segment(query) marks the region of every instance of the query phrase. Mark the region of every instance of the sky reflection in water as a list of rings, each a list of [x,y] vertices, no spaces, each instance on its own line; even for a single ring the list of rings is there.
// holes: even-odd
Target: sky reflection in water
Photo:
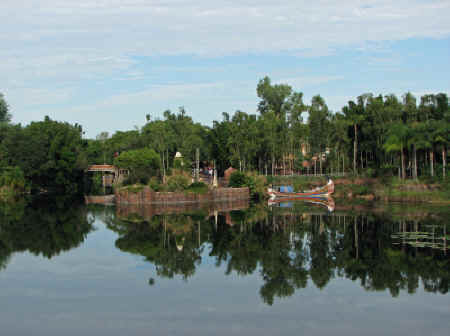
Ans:
[[[264,205],[228,204],[220,208],[175,207],[171,209],[130,207],[76,206],[69,201],[47,202],[9,206],[2,205],[0,209],[0,321],[4,335],[77,335],[81,334],[112,335],[184,335],[239,334],[254,335],[295,334],[378,335],[382,333],[393,335],[447,335],[450,318],[450,302],[447,294],[450,276],[449,250],[418,247],[398,240],[398,234],[408,232],[432,232],[436,241],[449,236],[446,209],[411,209],[397,208],[369,211],[357,208],[338,209],[330,215],[324,207],[295,203],[290,207],[268,207]]]

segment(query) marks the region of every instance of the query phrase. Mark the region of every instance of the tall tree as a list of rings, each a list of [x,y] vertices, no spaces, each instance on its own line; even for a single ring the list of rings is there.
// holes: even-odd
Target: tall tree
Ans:
[[[406,175],[405,168],[405,162],[404,149],[407,147],[409,135],[409,128],[404,124],[399,122],[391,125],[388,133],[388,137],[384,147],[387,152],[400,152],[401,172],[401,178],[405,179]]]
[[[288,99],[292,92],[292,88],[286,84],[276,84],[272,85],[270,78],[267,76],[260,80],[257,86],[257,96],[261,99],[258,105],[258,111],[262,114],[268,113],[269,111],[273,111],[277,117],[284,117],[286,113],[286,106],[285,106],[288,101]]]
[[[9,112],[9,107],[5,99],[4,100],[4,96],[1,92],[0,95],[0,123],[9,123],[11,119],[11,116]]]
[[[311,147],[312,152],[318,156],[319,158],[321,170],[322,170],[322,156],[325,151],[328,144],[329,126],[329,113],[328,108],[323,98],[319,95],[312,97],[311,107],[310,105],[309,110],[309,116],[308,120],[309,132],[309,140]]]

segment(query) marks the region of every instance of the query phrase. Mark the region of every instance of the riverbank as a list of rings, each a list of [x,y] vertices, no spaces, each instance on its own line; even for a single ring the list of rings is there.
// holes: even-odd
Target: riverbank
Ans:
[[[85,203],[103,204],[114,203],[117,205],[126,204],[153,204],[157,205],[164,204],[206,203],[209,202],[222,202],[242,200],[249,200],[250,197],[249,188],[245,187],[241,188],[216,188],[207,190],[204,192],[190,192],[186,191],[182,192],[156,192],[147,186],[129,186],[116,189],[114,195],[94,196],[85,196]]]
[[[362,199],[371,201],[422,203],[450,204],[450,183],[447,181],[441,181],[430,183],[418,180],[403,180],[396,178],[377,178],[346,177],[342,178],[333,178],[335,185],[335,191],[332,197],[347,199]],[[322,177],[284,176],[277,176],[270,179],[270,183],[277,184],[286,184],[293,185],[295,190],[307,190],[322,185],[326,184],[326,179]]]

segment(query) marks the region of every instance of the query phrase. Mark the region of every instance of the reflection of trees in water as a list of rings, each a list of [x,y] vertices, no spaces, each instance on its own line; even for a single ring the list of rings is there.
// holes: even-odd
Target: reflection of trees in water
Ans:
[[[108,223],[108,227],[120,234],[120,238],[116,242],[116,246],[120,249],[135,254],[144,256],[146,260],[154,264],[156,268],[158,276],[171,278],[175,275],[180,274],[186,279],[195,273],[196,266],[201,263],[201,254],[203,250],[201,234],[201,221],[197,216],[187,215],[159,215],[152,217],[151,221],[135,223],[116,220],[111,223]]]
[[[10,255],[15,252],[19,252],[28,251],[36,255],[40,255],[50,258],[63,252],[79,246],[83,242],[87,235],[93,228],[91,222],[88,221],[85,207],[73,200],[63,197],[56,198],[42,198],[28,204],[24,202],[9,204],[0,204],[0,267],[5,267]]]
[[[404,223],[404,219],[394,219],[386,214],[354,214],[350,215],[330,214],[324,212],[304,213],[305,209],[292,209],[253,207],[245,211],[234,211],[219,214],[217,220],[206,215],[157,215],[143,223],[133,223],[116,220],[108,225],[121,235],[116,244],[120,249],[143,256],[157,267],[157,276],[170,277],[179,274],[185,279],[194,274],[196,268],[201,262],[201,255],[205,244],[211,245],[210,256],[215,259],[216,266],[224,265],[226,274],[250,275],[258,270],[264,282],[260,290],[261,298],[268,304],[272,304],[275,298],[290,297],[297,289],[306,288],[309,279],[319,289],[324,289],[333,277],[344,277],[359,282],[364,289],[376,291],[387,290],[396,297],[402,289],[414,294],[421,281],[426,291],[447,293],[450,279],[450,261],[445,251],[422,248],[405,244],[395,245],[392,237]],[[415,223],[416,227],[428,225],[433,218],[422,215]],[[445,225],[441,222],[439,230],[445,230]]]

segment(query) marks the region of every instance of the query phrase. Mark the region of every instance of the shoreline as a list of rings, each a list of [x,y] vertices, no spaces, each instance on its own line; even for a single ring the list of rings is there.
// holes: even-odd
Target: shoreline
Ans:
[[[110,195],[85,195],[85,204],[94,204],[137,205],[166,205],[207,203],[230,202],[228,201],[250,200],[250,192],[248,187],[240,188],[223,188],[211,189],[204,193],[180,192],[157,192],[153,191],[147,186],[143,186],[135,189],[129,188],[123,188],[116,190],[114,194]]]

